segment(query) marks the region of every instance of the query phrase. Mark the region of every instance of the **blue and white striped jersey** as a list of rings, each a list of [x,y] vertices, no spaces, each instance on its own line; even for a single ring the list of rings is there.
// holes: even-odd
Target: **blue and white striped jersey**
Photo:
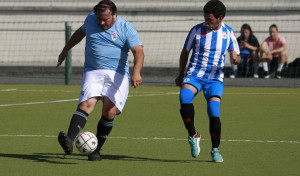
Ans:
[[[239,55],[240,53],[239,47],[233,30],[227,25],[222,22],[220,29],[214,31],[210,31],[206,29],[205,22],[193,27],[189,33],[186,40],[184,46],[189,53],[192,48],[193,52],[191,56],[187,71],[187,75],[190,75],[205,79],[214,79],[223,82],[224,78],[225,58],[226,50],[230,53],[232,49]]]

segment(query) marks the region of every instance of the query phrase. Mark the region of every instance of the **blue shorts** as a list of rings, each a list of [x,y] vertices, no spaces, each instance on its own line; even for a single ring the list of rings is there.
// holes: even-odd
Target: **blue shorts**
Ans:
[[[208,100],[212,97],[218,97],[221,99],[222,99],[223,91],[223,83],[217,80],[210,79],[206,79],[200,78],[193,76],[185,76],[182,81],[182,85],[187,84],[193,85],[197,90],[197,95],[203,88],[203,93],[206,99],[207,100]]]

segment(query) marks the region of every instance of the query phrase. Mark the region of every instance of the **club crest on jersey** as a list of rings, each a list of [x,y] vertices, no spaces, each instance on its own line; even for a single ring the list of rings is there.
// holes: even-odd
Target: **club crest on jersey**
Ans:
[[[111,36],[113,41],[115,41],[116,40],[118,36],[116,32],[114,32]]]
[[[183,82],[187,82],[191,80],[189,78],[185,78]]]
[[[228,37],[226,32],[224,32],[222,33],[223,39],[227,39],[227,37]]]

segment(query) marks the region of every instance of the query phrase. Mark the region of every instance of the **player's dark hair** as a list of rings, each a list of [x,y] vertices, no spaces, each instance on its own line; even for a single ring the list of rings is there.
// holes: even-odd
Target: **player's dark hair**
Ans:
[[[270,32],[271,28],[275,28],[278,33],[278,29],[277,25],[273,24],[271,26],[270,24],[269,30]]]
[[[115,15],[117,11],[117,8],[115,4],[113,4],[115,3],[109,0],[102,0],[104,1],[100,1],[96,6],[94,6],[93,10],[94,8],[94,12],[96,15],[98,11],[103,12],[107,10],[108,9],[110,10],[112,15]]]
[[[240,30],[241,35],[241,39],[244,40],[245,39],[243,35],[241,34],[243,34],[243,30],[246,29],[250,31],[249,40],[252,40],[253,36],[253,32],[249,24],[243,24],[241,27],[241,32]]]
[[[204,13],[207,14],[213,14],[215,18],[219,18],[221,16],[225,17],[226,12],[226,8],[224,4],[221,1],[217,0],[209,0],[211,1],[207,2],[203,9]]]

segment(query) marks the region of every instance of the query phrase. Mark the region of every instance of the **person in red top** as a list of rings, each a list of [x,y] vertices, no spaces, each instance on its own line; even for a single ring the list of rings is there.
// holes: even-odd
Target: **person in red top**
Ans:
[[[268,63],[269,62],[273,60],[277,60],[278,61],[278,65],[275,77],[279,79],[281,78],[281,73],[283,66],[285,63],[287,59],[286,48],[287,50],[286,39],[278,35],[278,29],[277,25],[273,24],[269,27],[269,30],[270,36],[264,40],[260,47],[261,51],[261,61],[263,65],[264,73],[266,79],[268,79],[269,78]]]

